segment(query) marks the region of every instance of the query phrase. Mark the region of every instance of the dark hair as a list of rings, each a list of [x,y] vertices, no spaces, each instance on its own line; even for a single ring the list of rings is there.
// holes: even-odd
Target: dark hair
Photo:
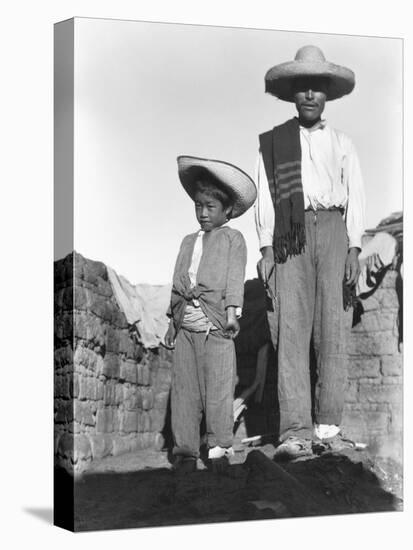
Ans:
[[[223,186],[213,175],[208,172],[204,172],[198,174],[197,180],[195,181],[194,188],[195,192],[201,192],[206,194],[221,202],[224,208],[232,207],[235,201],[230,191]]]

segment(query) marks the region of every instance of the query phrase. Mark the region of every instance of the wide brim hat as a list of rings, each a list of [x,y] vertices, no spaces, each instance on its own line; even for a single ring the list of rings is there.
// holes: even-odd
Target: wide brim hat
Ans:
[[[297,52],[294,60],[277,65],[268,70],[265,76],[265,91],[285,101],[294,102],[293,90],[292,85],[294,79],[301,77],[326,77],[329,81],[328,91],[326,99],[330,101],[351,93],[355,85],[355,76],[353,71],[345,67],[326,61],[323,53],[319,47],[309,45],[300,48]]]
[[[256,187],[251,177],[241,169],[232,164],[223,161],[182,155],[177,158],[179,178],[185,190],[193,200],[196,192],[196,188],[195,184],[199,178],[203,173],[208,172],[217,181],[220,186],[226,190],[233,200],[233,205],[231,217],[235,218],[240,216],[250,208],[254,204],[257,194]]]

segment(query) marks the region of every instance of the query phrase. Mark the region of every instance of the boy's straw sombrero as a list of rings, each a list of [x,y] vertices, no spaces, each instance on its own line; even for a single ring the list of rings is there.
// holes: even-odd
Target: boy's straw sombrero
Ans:
[[[178,172],[181,183],[188,194],[193,200],[196,189],[194,184],[199,178],[202,173],[208,172],[228,191],[234,202],[231,217],[235,218],[240,216],[252,206],[255,201],[257,194],[256,188],[254,183],[250,176],[237,167],[227,162],[190,156],[180,156],[177,158],[178,166]]]
[[[294,102],[292,87],[293,79],[301,77],[324,77],[328,79],[329,83],[327,95],[327,100],[333,100],[348,94],[353,90],[355,83],[355,75],[350,69],[326,61],[323,53],[319,47],[309,45],[300,48],[297,52],[294,60],[277,65],[268,70],[265,76],[265,91],[285,101]]]

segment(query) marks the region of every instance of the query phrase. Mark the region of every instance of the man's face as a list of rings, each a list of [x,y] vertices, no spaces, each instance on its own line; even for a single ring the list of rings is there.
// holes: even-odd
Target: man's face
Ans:
[[[295,103],[297,109],[300,122],[306,126],[311,126],[319,120],[324,109],[327,96],[328,84],[328,80],[321,77],[310,77],[308,78],[296,78],[293,84],[293,92]]]

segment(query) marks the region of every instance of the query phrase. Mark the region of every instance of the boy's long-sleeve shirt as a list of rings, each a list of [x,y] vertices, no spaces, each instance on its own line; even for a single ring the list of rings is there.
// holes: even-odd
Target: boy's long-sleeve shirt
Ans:
[[[195,287],[191,282],[189,273],[195,244],[199,234],[198,232],[188,235],[183,239],[177,259],[174,272],[170,308],[168,313],[174,320],[175,327],[178,331],[181,326],[187,304],[193,300],[197,300],[204,313],[213,325],[223,330],[226,323],[226,308],[232,306],[237,308],[243,305],[245,271],[247,256],[247,250],[244,238],[240,232],[227,226],[221,226],[203,234],[202,253],[196,275]]]

